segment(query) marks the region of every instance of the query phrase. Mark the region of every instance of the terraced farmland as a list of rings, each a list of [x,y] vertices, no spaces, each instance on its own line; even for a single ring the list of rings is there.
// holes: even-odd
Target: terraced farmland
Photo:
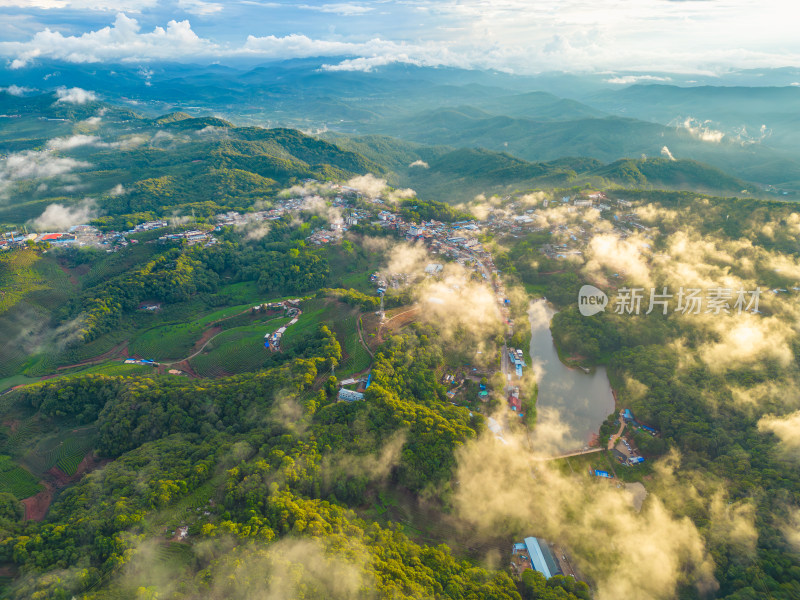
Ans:
[[[265,367],[273,358],[272,352],[264,347],[264,336],[267,331],[271,332],[287,322],[289,318],[282,318],[259,324],[238,327],[222,332],[207,345],[205,351],[191,360],[190,365],[197,374],[203,377],[217,377],[227,374],[235,374],[255,371]]]
[[[12,307],[31,291],[47,289],[47,284],[40,274],[33,267],[39,258],[33,250],[22,250],[21,251],[7,252],[0,254],[0,299],[0,314]]]
[[[57,459],[55,465],[68,476],[74,475],[83,459],[92,446],[91,439],[83,438],[67,438],[57,452]]]
[[[196,323],[190,323],[183,325],[172,325],[152,329],[142,334],[129,344],[129,354],[159,361],[180,359],[189,355],[195,343],[201,336],[204,328]]]
[[[361,314],[356,310],[342,320],[336,320],[333,324],[333,329],[337,336],[343,351],[343,357],[342,361],[337,369],[337,374],[341,377],[346,377],[353,374],[362,372],[368,368],[372,361],[371,357],[359,340],[357,325]]]
[[[201,337],[204,331],[212,326],[218,326],[224,329],[231,329],[249,326],[263,327],[270,321],[275,319],[275,315],[253,314],[249,311],[250,305],[239,305],[220,310],[188,323],[166,325],[147,331],[135,339],[129,346],[129,353],[135,355],[160,361],[179,360],[191,354],[195,344]]]
[[[31,473],[15,464],[8,455],[0,455],[0,492],[5,492],[10,493],[18,499],[26,498],[34,495],[42,489],[42,486],[38,484],[37,480]]]
[[[317,299],[305,303],[303,307],[303,313],[298,323],[287,329],[283,337],[282,345],[285,350],[290,349],[303,338],[311,334],[322,324],[327,325],[335,334],[342,348],[343,358],[336,371],[338,376],[342,377],[361,372],[368,368],[371,363],[371,357],[359,341],[357,327],[360,312],[358,308],[339,302],[327,300]]]
[[[4,332],[5,338],[0,347],[0,378],[9,377],[19,372],[23,367],[39,340],[36,330],[39,323],[47,322],[47,313],[40,307],[21,302],[4,312],[0,309],[0,331]]]
[[[93,445],[95,429],[87,428],[82,430],[65,432],[59,435],[43,439],[26,454],[22,461],[35,474],[42,475],[54,466],[58,468],[68,476],[74,475],[81,461]]]
[[[5,453],[15,454],[22,448],[36,435],[41,431],[40,424],[33,419],[27,419],[18,423],[15,432],[10,434],[0,450]]]
[[[82,373],[92,373],[112,376],[125,375],[147,375],[152,374],[156,371],[152,366],[132,364],[125,364],[118,359],[87,368],[80,371]]]

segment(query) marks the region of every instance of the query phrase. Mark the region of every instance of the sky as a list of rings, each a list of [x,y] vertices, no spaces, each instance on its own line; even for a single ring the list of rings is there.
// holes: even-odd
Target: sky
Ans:
[[[494,69],[517,74],[532,74],[551,71],[719,74],[733,69],[800,67],[800,36],[795,32],[800,6],[791,0],[607,0],[381,0],[271,2],[259,0],[0,0],[0,60],[13,69],[23,69],[47,58],[78,63],[180,61],[228,63],[317,56],[330,57],[329,69],[367,71],[394,62],[431,66]]]

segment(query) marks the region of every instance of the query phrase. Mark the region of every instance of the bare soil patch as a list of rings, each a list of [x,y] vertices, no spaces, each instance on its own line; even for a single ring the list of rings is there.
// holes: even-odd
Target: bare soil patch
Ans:
[[[54,492],[78,481],[84,474],[110,463],[111,459],[98,459],[91,450],[83,458],[74,475],[69,476],[55,466],[47,471],[44,478],[39,483],[46,488],[33,496],[22,500],[25,510],[25,520],[34,520],[39,521],[43,520],[53,499]]]

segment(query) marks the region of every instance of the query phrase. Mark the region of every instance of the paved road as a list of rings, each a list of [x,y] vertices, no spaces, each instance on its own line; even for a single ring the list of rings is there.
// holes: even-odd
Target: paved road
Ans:
[[[606,450],[603,448],[591,448],[549,457],[535,457],[534,460],[541,461],[547,461],[561,459],[576,456],[600,452]]]

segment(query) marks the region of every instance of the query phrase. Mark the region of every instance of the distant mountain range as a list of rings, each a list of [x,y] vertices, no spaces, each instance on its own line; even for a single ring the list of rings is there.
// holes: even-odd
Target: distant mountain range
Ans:
[[[796,109],[800,94],[800,86],[766,87],[691,85],[690,79],[661,74],[659,84],[615,85],[608,81],[628,82],[626,77],[586,76],[552,73],[534,77],[518,77],[502,73],[393,64],[370,72],[329,71],[322,65],[338,61],[328,58],[284,61],[252,66],[151,65],[146,69],[124,65],[96,65],[90,71],[79,65],[45,63],[17,71],[0,70],[0,83],[43,89],[75,86],[96,91],[101,99],[153,116],[179,109],[195,116],[219,117],[236,124],[295,128],[312,133],[327,131],[362,136],[372,134],[386,135],[433,146],[480,148],[509,154],[528,161],[549,162],[565,156],[586,156],[605,162],[666,156],[701,161],[747,180],[793,192],[800,191],[800,115]],[[731,74],[724,82],[788,81],[800,74],[796,69]],[[709,83],[714,78],[696,78],[695,83]],[[681,81],[682,86],[666,84],[670,81]]]
[[[15,154],[35,163],[42,173],[38,181],[23,178],[6,182],[8,198],[0,203],[0,222],[19,223],[39,216],[50,203],[79,204],[87,197],[99,199],[100,211],[109,216],[142,213],[165,216],[193,211],[201,215],[245,207],[305,178],[342,180],[368,172],[387,179],[391,185],[413,188],[424,199],[463,202],[480,193],[504,193],[518,189],[545,188],[569,189],[576,186],[681,189],[728,195],[756,192],[758,186],[695,160],[660,157],[659,149],[666,144],[678,151],[693,144],[690,134],[647,122],[599,114],[579,103],[544,94],[512,94],[508,105],[518,111],[543,111],[551,120],[495,115],[476,107],[441,108],[409,117],[382,120],[372,126],[395,132],[397,137],[373,134],[362,136],[330,132],[314,137],[294,129],[239,126],[219,116],[193,116],[184,110],[149,116],[127,106],[87,99],[82,103],[61,102],[55,93],[16,96],[0,91],[0,112],[4,126],[0,128],[0,153]],[[76,160],[68,180],[40,168],[53,158],[53,153]],[[717,145],[718,153],[734,146],[724,141]],[[119,185],[125,193],[111,193]],[[486,104],[503,102],[495,97]],[[60,146],[49,141],[60,137]],[[645,149],[651,156],[638,157]]]

